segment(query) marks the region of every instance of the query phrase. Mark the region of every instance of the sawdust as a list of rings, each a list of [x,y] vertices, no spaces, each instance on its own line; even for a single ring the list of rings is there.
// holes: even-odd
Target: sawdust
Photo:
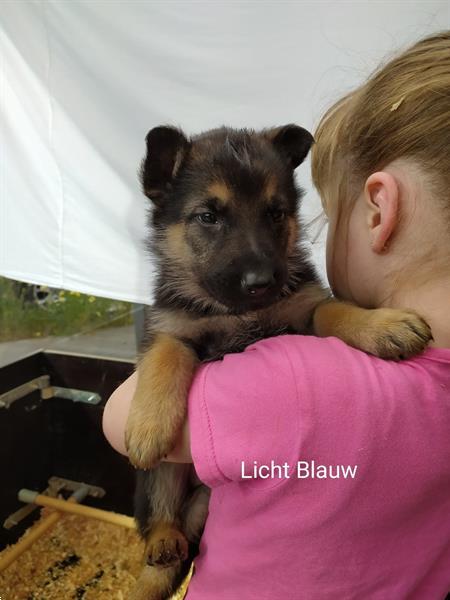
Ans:
[[[73,515],[65,515],[0,575],[0,600],[127,600],[141,569],[144,546],[136,531],[106,523]],[[185,594],[186,584],[173,596],[173,600],[182,600]],[[41,519],[50,513],[50,509],[43,509],[41,513]]]

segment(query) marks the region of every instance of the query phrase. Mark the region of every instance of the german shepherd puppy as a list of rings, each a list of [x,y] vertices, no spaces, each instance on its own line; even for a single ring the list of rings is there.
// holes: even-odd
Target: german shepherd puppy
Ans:
[[[130,460],[139,470],[136,497],[136,516],[142,536],[146,541],[146,565],[136,588],[135,597],[144,600],[160,600],[169,596],[187,571],[207,515],[208,491],[197,479],[192,465],[160,462],[173,448],[185,418],[186,399],[195,368],[199,362],[220,358],[227,353],[240,351],[257,340],[282,333],[313,333],[323,336],[338,336],[350,345],[385,358],[398,359],[421,351],[432,337],[428,325],[414,313],[387,309],[367,310],[333,300],[321,284],[307,252],[301,243],[302,228],[297,215],[301,193],[294,180],[294,171],[306,157],[313,142],[311,134],[299,126],[288,125],[259,132],[243,129],[219,128],[188,139],[181,131],[170,127],[156,127],[147,134],[147,155],[142,164],[141,177],[144,193],[152,200],[151,229],[151,248],[158,265],[154,305],[151,309],[148,330],[148,348],[139,361],[139,378],[126,429],[126,442]]]

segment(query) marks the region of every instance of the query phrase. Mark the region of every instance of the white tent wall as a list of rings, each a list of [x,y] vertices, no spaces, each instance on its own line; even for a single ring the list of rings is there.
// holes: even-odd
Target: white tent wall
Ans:
[[[198,2],[102,1],[2,1],[0,8],[1,61],[0,66],[1,139],[0,174],[0,274],[26,282],[37,283],[108,297],[146,303],[151,300],[152,265],[144,249],[146,200],[140,191],[136,172],[144,152],[144,136],[151,127],[165,122],[180,126],[189,134],[220,125],[259,127],[294,122],[312,130],[324,109],[342,94],[363,80],[384,57],[425,35],[450,27],[450,4],[449,0],[397,1]],[[320,212],[320,202],[310,183],[308,162],[297,170],[299,181],[307,190],[303,211],[306,221]],[[323,273],[323,236],[313,250]]]

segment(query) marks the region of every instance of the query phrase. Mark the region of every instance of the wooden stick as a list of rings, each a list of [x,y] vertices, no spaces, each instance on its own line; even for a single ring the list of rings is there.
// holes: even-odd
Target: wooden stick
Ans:
[[[0,558],[0,573],[11,564],[21,555],[37,540],[46,532],[54,526],[63,515],[63,513],[55,511],[45,517],[42,521],[38,523],[29,530],[27,535],[14,545],[9,547],[9,548]],[[73,494],[67,501],[69,503],[76,503],[80,498]]]
[[[94,518],[106,522],[118,525],[132,529],[136,529],[136,524],[133,518],[129,516],[74,503],[67,501],[38,494],[29,490],[21,490],[19,493],[19,499],[26,502],[32,502],[41,506],[50,507],[63,512],[77,515],[89,518]]]

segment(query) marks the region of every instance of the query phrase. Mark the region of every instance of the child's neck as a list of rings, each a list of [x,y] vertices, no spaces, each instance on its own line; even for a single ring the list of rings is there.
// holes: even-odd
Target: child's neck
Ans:
[[[431,327],[434,339],[429,346],[444,348],[450,348],[450,277],[436,280],[415,288],[405,288],[396,290],[388,299],[381,304],[382,307],[410,309],[415,311],[425,319]]]

